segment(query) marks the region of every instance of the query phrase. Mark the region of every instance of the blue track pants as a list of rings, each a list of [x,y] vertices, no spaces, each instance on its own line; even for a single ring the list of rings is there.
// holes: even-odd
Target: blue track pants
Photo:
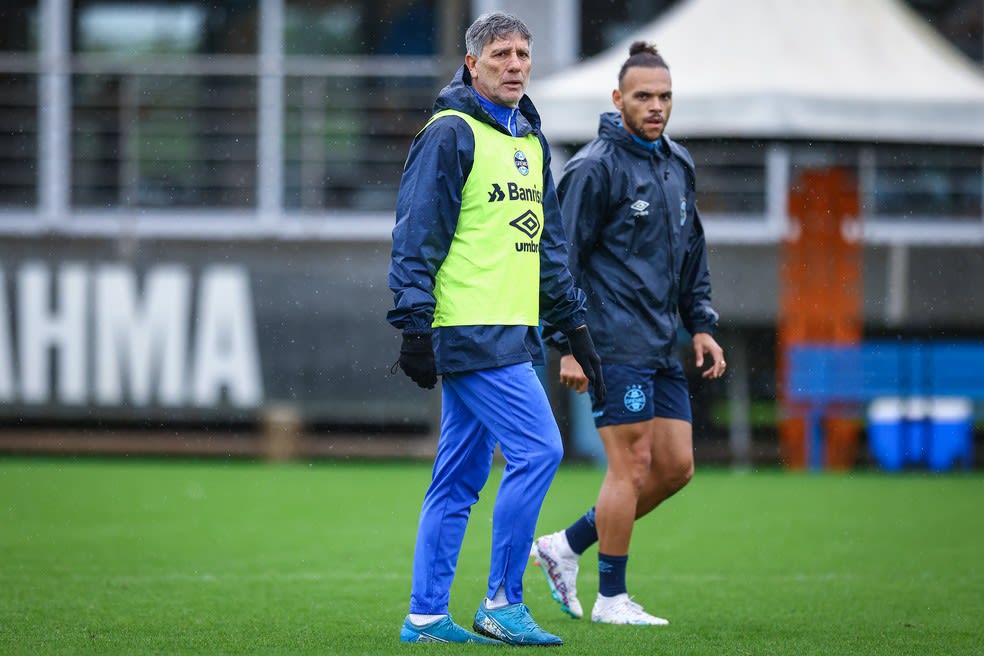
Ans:
[[[487,596],[491,598],[502,585],[509,603],[523,601],[522,583],[541,505],[563,455],[562,441],[546,393],[529,362],[504,367],[443,376],[441,431],[431,481],[421,509],[414,558],[410,613],[437,614],[448,613],[450,590],[470,512],[489,476],[497,442],[507,463],[493,509],[491,559]]]

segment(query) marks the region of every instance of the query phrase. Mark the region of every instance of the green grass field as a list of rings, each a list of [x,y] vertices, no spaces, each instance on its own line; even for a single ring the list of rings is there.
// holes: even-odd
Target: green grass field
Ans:
[[[0,458],[0,653],[229,654],[406,654],[411,652],[480,653],[496,647],[399,644],[398,629],[406,610],[417,510],[430,473],[428,463],[327,463],[280,465],[245,462],[193,462]],[[691,486],[636,526],[629,572],[629,591],[652,612],[671,619],[670,627],[612,627],[568,619],[551,601],[540,572],[531,566],[526,575],[527,602],[542,625],[566,639],[563,654],[612,654],[984,654],[984,478],[979,474],[934,475],[824,474],[699,470]],[[472,516],[452,594],[452,614],[466,626],[485,590],[491,506],[499,468]],[[541,533],[563,527],[592,502],[602,475],[597,469],[564,465],[551,489],[540,520]],[[585,556],[578,588],[588,609],[597,590],[595,549]]]

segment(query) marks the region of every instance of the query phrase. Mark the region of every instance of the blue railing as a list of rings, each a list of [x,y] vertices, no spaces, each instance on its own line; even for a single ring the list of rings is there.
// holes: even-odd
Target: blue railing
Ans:
[[[823,468],[823,419],[828,416],[857,415],[866,403],[878,397],[923,398],[956,396],[973,399],[984,399],[984,344],[975,342],[957,343],[878,341],[870,341],[855,345],[805,344],[791,347],[788,353],[788,373],[785,391],[794,413],[806,416],[808,463],[812,469]]]

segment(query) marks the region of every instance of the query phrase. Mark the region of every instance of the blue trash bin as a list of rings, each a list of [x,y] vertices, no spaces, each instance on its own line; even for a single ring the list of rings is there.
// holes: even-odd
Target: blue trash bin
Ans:
[[[868,410],[868,435],[870,452],[881,469],[888,471],[897,471],[901,469],[905,461],[905,452],[903,424],[904,416],[904,404],[901,398],[890,397],[875,398],[871,403]]]
[[[958,462],[967,467],[971,466],[973,451],[972,429],[973,405],[970,399],[958,397],[940,397],[932,399],[930,407],[930,435],[927,458],[929,469],[933,471],[946,471],[952,469]]]
[[[903,427],[904,461],[906,465],[922,467],[926,465],[930,438],[930,416],[931,404],[930,399],[922,397],[912,397],[905,400],[903,407]]]

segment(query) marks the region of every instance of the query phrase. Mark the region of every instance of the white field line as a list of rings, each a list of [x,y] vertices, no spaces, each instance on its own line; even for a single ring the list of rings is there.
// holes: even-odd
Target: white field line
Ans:
[[[409,581],[411,573],[408,568],[407,572],[373,571],[304,572],[299,573],[271,572],[257,574],[178,572],[153,574],[107,575],[103,572],[82,573],[77,571],[71,572],[52,573],[49,578],[73,583],[100,582],[112,585],[143,585],[174,582],[209,583],[225,584],[251,582],[299,583],[312,582],[318,583],[329,582],[363,583],[374,581]],[[0,579],[8,583],[14,583],[18,573],[0,573]],[[33,577],[23,576],[24,581]]]
[[[152,575],[134,575],[110,577],[110,583],[129,584],[144,584],[162,582],[236,583],[243,582],[330,582],[335,581],[352,582],[409,580],[410,572],[404,572],[354,571],[349,570],[334,572],[309,572],[295,573],[273,572],[258,574],[245,574],[225,573],[221,574],[176,572],[168,574]]]

